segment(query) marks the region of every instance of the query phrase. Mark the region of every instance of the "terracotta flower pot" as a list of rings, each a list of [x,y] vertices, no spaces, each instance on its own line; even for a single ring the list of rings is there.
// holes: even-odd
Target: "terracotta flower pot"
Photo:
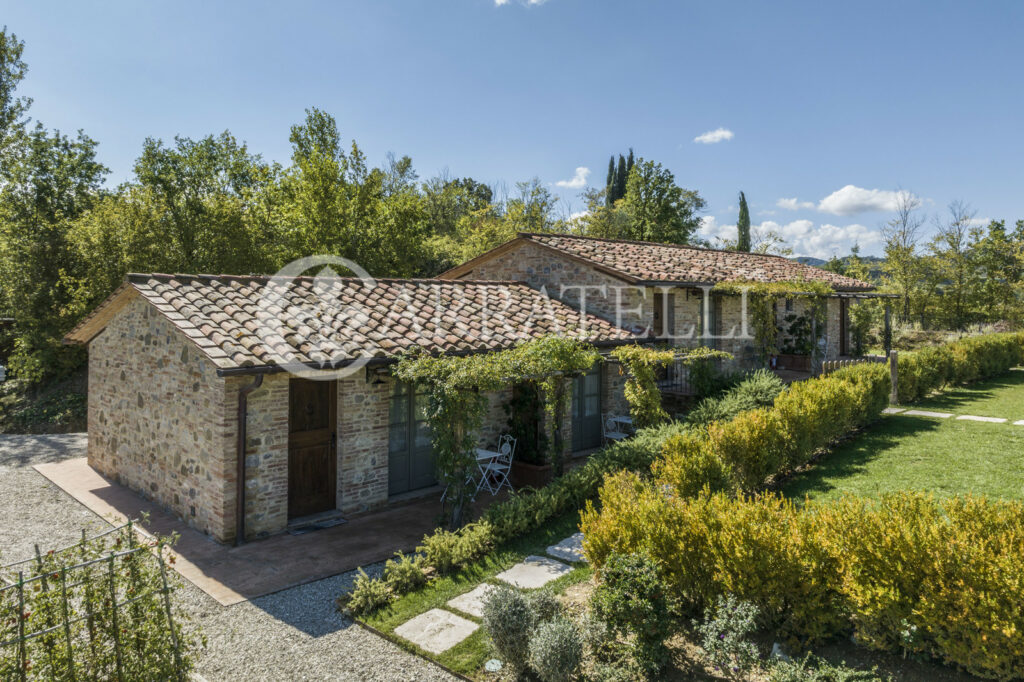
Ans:
[[[541,488],[550,482],[553,477],[552,465],[550,463],[542,465],[531,464],[523,461],[513,460],[510,475],[511,482],[516,489],[529,486],[535,488]]]

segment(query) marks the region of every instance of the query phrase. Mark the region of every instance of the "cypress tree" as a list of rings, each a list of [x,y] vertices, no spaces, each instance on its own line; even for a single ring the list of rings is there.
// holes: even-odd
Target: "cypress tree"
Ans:
[[[634,152],[631,147],[629,150],[626,167],[626,171],[627,177],[634,165]]]
[[[739,213],[737,225],[738,234],[737,243],[737,251],[749,252],[751,248],[751,229],[749,212],[744,193],[741,191],[739,195]]]
[[[620,153],[618,160],[615,182],[615,200],[623,198],[626,193],[626,184],[627,174],[625,158]]]
[[[612,206],[614,202],[613,193],[613,186],[615,179],[615,164],[614,155],[611,155],[609,161],[606,184],[606,193],[605,198],[606,206]]]

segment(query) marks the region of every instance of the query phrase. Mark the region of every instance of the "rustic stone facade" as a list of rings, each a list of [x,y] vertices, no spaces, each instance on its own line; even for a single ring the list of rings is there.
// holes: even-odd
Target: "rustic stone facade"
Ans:
[[[281,373],[265,375],[261,387],[248,396],[246,419],[246,485],[245,489],[246,517],[246,539],[266,536],[285,530],[288,518],[288,465],[289,375]],[[227,405],[231,417],[229,421],[231,433],[236,434],[238,394],[241,388],[253,383],[253,377],[235,377],[228,380]],[[234,500],[235,490],[233,486],[230,497]],[[235,508],[232,504],[231,515],[233,519]],[[233,540],[234,534],[233,527],[230,534]]]
[[[225,542],[233,536],[234,475],[233,438],[223,379],[217,376],[215,366],[153,306],[138,299],[126,305],[91,343],[89,358],[89,383],[88,412],[89,432],[88,463],[101,473],[172,510],[188,524]]]
[[[337,381],[338,393],[338,456],[337,507],[345,514],[363,513],[383,507],[388,501],[388,445],[389,411],[393,383],[366,374],[366,369]]]

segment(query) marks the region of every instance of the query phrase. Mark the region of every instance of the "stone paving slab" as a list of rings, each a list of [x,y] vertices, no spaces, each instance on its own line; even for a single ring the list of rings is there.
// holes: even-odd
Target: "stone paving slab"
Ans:
[[[1000,423],[1004,423],[1009,420],[1002,418],[967,415],[960,415],[955,418],[958,420],[963,420],[981,422]]]
[[[955,416],[951,413],[938,412],[922,410],[908,410],[902,414],[906,416],[916,416],[940,418],[945,419]]]
[[[1024,426],[1024,420],[1014,421],[1014,425],[1023,426]]]
[[[587,561],[583,553],[582,545],[583,537],[583,533],[578,532],[554,545],[547,547],[545,552],[549,555],[565,561],[576,563]]]
[[[907,408],[886,407],[888,408],[883,409],[882,414],[898,414],[904,412]]]
[[[407,640],[424,650],[434,654],[439,654],[451,648],[465,639],[480,627],[478,624],[439,608],[430,610],[411,619],[394,630],[395,634]]]
[[[482,583],[472,590],[456,597],[448,601],[447,605],[462,612],[479,618],[483,618],[483,609],[484,603],[489,594],[495,589],[494,585],[487,583]]]
[[[572,571],[571,567],[565,564],[546,557],[532,555],[526,557],[524,561],[495,576],[499,579],[516,587],[524,589],[534,589],[542,587],[548,583]]]

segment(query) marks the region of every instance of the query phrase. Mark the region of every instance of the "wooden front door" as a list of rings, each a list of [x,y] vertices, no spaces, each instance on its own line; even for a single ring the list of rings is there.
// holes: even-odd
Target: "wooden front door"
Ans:
[[[432,486],[437,483],[433,441],[428,416],[428,396],[423,389],[415,390],[408,383],[395,381],[390,409],[389,430],[389,495],[396,495]]]
[[[601,373],[602,363],[598,362],[585,375],[576,377],[573,384],[572,405],[572,450],[576,452],[599,447],[602,441],[601,382]]]
[[[301,379],[290,379],[289,403],[288,515],[290,519],[336,509],[336,409],[337,387],[336,381],[316,381]]]

